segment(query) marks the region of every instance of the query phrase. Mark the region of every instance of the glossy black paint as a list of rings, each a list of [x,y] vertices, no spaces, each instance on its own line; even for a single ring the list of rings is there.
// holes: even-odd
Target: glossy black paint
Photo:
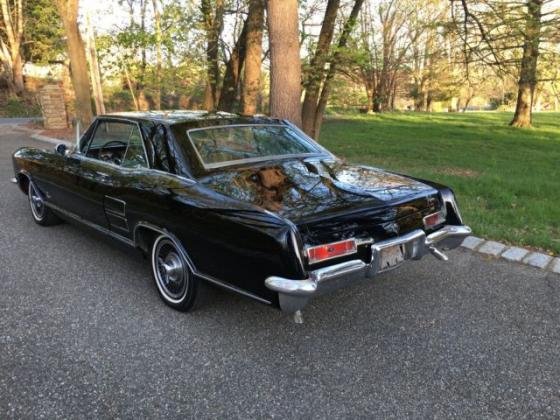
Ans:
[[[290,123],[264,117],[244,118],[226,114],[209,114],[201,112],[127,113],[101,117],[97,121],[110,119],[137,124],[141,131],[150,168],[131,169],[87,157],[75,151],[63,155],[47,150],[21,148],[13,155],[14,169],[21,187],[31,178],[53,209],[65,212],[124,241],[147,251],[150,241],[162,231],[170,232],[181,242],[198,276],[232,285],[278,307],[278,295],[265,287],[264,280],[272,275],[295,279],[305,278],[309,266],[297,258],[304,246],[334,241],[349,237],[383,239],[422,227],[422,217],[440,208],[445,187],[363,166],[348,165],[325,150],[324,154],[305,159],[286,159],[204,171],[183,137],[190,128],[235,124]],[[86,145],[95,131],[95,121],[80,140],[80,148]],[[364,247],[358,255],[364,259],[370,258]],[[448,208],[448,218],[459,217]]]

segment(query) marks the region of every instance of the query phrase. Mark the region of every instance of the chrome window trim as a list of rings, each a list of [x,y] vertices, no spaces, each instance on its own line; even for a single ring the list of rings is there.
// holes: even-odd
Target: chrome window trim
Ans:
[[[318,151],[314,153],[303,153],[276,155],[271,155],[264,157],[249,158],[230,161],[206,164],[203,159],[193,141],[190,135],[191,132],[202,131],[216,129],[244,127],[279,127],[291,129],[301,136],[302,132],[300,130],[296,130],[293,125],[273,123],[274,124],[259,123],[255,124],[245,123],[243,124],[237,124],[215,125],[190,129],[186,131],[187,137],[201,166],[206,170],[215,169],[240,165],[247,163],[255,163],[276,160],[294,158],[305,158],[317,156],[333,156],[328,151],[320,146],[306,135],[304,135],[302,140]]]

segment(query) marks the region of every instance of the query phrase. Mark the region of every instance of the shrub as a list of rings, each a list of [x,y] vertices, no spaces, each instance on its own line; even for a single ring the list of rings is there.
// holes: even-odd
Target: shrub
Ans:
[[[15,97],[12,97],[7,99],[5,106],[3,108],[2,113],[4,117],[32,117],[41,116],[41,112],[40,108],[38,104]]]

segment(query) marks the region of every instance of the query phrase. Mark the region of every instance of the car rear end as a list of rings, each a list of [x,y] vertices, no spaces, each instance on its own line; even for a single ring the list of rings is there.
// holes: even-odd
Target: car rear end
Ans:
[[[417,260],[429,253],[441,260],[448,260],[443,251],[458,247],[471,232],[470,228],[464,226],[453,193],[447,187],[427,193],[372,208],[353,209],[349,211],[341,211],[336,214],[318,214],[295,221],[298,237],[293,239],[300,261],[307,276],[304,280],[290,279],[274,276],[266,278],[266,286],[278,293],[281,310],[292,312],[302,309],[312,297],[352,284],[398,267],[407,260]]]

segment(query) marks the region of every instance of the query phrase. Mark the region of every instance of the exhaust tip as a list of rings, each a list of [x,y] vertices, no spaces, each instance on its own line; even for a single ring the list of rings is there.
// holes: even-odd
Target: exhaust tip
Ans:
[[[429,247],[429,249],[433,256],[440,260],[444,261],[448,261],[449,260],[448,256],[438,249],[432,246],[433,247]]]

